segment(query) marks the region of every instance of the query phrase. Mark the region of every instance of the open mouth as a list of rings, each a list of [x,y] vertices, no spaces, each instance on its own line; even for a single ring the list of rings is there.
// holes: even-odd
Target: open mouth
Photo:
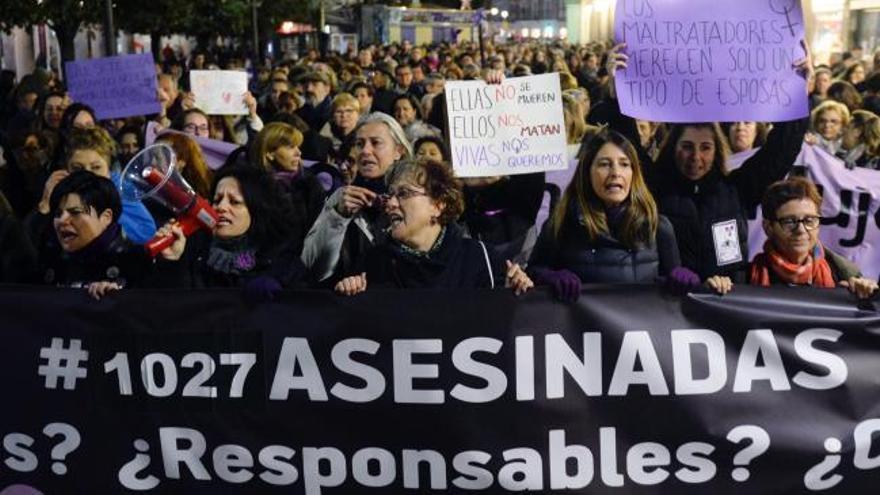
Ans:
[[[616,183],[612,183],[610,184],[606,184],[605,187],[605,191],[611,193],[623,193],[624,191],[624,186],[621,184]]]
[[[398,214],[389,214],[388,219],[389,217],[389,223],[391,228],[393,229],[403,224],[404,220],[402,216]]]
[[[219,227],[228,226],[232,224],[232,222],[229,218],[223,217],[222,216],[218,219],[217,223],[217,227]]]
[[[68,243],[77,238],[78,237],[77,232],[70,230],[61,230],[57,232],[59,239],[62,243]]]

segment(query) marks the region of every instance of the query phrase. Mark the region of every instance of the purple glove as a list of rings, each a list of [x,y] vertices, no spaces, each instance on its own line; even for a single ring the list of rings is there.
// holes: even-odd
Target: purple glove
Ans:
[[[272,301],[282,290],[280,282],[273,277],[264,275],[256,277],[246,282],[243,289],[245,300],[249,303],[253,304]]]
[[[563,302],[570,303],[576,302],[580,296],[582,284],[580,279],[576,274],[571,271],[566,269],[554,270],[543,268],[533,269],[533,279],[536,284],[550,286],[555,297]]]
[[[671,270],[667,278],[667,287],[673,292],[683,294],[688,292],[701,286],[701,280],[698,274],[682,265]]]

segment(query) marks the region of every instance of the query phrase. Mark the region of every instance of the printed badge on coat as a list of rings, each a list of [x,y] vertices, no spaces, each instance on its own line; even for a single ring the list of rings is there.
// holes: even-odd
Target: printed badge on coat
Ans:
[[[739,262],[743,260],[739,242],[738,229],[735,219],[713,224],[712,228],[717,264],[721,266]]]

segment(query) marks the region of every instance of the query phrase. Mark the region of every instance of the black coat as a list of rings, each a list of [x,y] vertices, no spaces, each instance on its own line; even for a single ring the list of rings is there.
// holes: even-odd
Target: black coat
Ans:
[[[405,249],[398,242],[390,241],[373,247],[367,252],[364,269],[369,287],[400,288],[465,289],[503,287],[505,282],[505,268],[503,262],[494,257],[490,249],[484,250],[479,241],[463,237],[459,228],[451,224],[446,229],[441,242],[437,249],[427,254],[417,255]]]
[[[290,202],[292,215],[291,222],[294,226],[294,231],[289,238],[291,246],[299,255],[302,251],[303,243],[306,235],[322,210],[326,197],[326,193],[323,187],[316,177],[305,169],[297,178],[287,179],[280,175],[275,175],[281,190]]]
[[[630,249],[611,235],[602,235],[594,240],[590,239],[584,226],[580,224],[578,214],[573,211],[566,217],[565,223],[560,230],[558,241],[553,235],[551,222],[546,223],[539,237],[529,262],[530,272],[537,268],[566,269],[575,272],[584,283],[647,283],[654,282],[658,276],[665,276],[680,263],[674,230],[670,222],[665,217],[660,216],[655,242],[651,245],[636,249]]]
[[[543,198],[545,185],[545,175],[543,172],[510,176],[486,187],[464,187],[465,208],[462,218],[471,237],[484,241],[502,258],[513,259],[518,255],[529,230],[533,227]]]
[[[250,280],[262,276],[268,276],[274,278],[285,288],[299,287],[305,279],[306,271],[294,247],[289,243],[266,247],[253,253],[253,267],[234,273],[224,272],[214,269],[211,264],[211,250],[214,240],[210,233],[200,231],[188,238],[186,248],[180,260],[169,261],[158,258],[156,272],[150,281],[153,287],[180,288],[207,288],[242,287]]]
[[[141,287],[148,284],[152,264],[143,247],[132,243],[125,238],[118,224],[113,224],[92,243],[75,253],[65,253],[58,244],[44,245],[40,252],[40,272],[43,284],[65,287],[82,288],[93,282],[105,281],[116,282],[122,287]]]
[[[37,263],[37,255],[28,235],[26,234],[19,221],[12,214],[0,214],[0,283],[22,283],[31,281],[35,275]]]
[[[692,181],[681,175],[674,163],[660,163],[648,168],[649,185],[658,205],[660,213],[668,217],[674,228],[681,256],[682,265],[698,273],[702,279],[715,275],[726,275],[737,281],[744,281],[749,259],[747,214],[758,206],[766,189],[774,182],[782,179],[792,170],[795,160],[801,149],[808,120],[776,123],[763,147],[737,169],[726,175],[714,168],[700,180]],[[724,241],[736,237],[740,246],[724,249]],[[725,236],[723,232],[730,232],[730,236]]]

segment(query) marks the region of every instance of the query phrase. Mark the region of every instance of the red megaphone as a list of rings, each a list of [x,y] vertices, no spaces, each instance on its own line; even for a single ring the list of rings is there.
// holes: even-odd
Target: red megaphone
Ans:
[[[138,201],[149,198],[157,201],[173,212],[185,236],[189,236],[201,228],[212,232],[218,220],[218,215],[207,200],[196,194],[190,185],[181,177],[176,168],[176,158],[172,149],[164,144],[157,144],[146,148],[136,155],[123,170],[120,186],[120,193],[124,199]],[[150,257],[154,257],[173,244],[175,238],[171,235],[162,236],[156,235],[144,245]]]

